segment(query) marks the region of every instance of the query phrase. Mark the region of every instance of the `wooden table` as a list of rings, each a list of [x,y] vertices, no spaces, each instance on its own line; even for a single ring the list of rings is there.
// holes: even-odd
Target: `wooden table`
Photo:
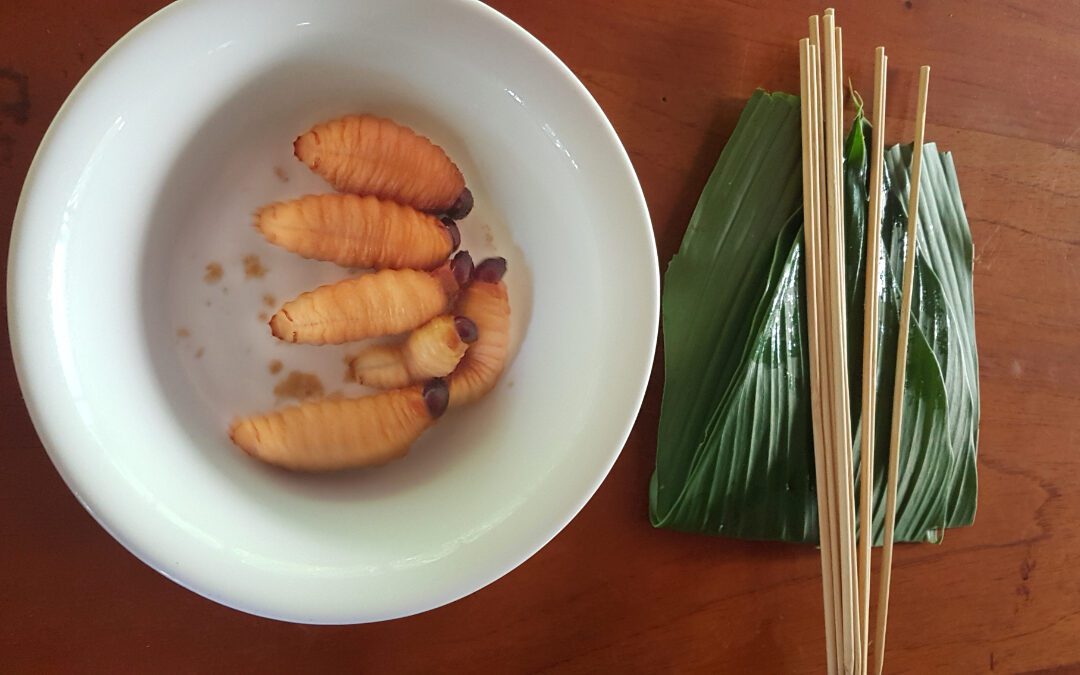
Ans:
[[[450,606],[404,620],[354,627],[310,627],[266,621],[218,606],[168,581],[126,552],[82,510],[53,469],[24,411],[9,353],[0,364],[0,402],[5,420],[0,475],[0,671],[297,671],[348,668],[372,672],[821,672],[824,658],[819,561],[814,548],[744,542],[652,530],[647,519],[647,485],[653,464],[660,391],[659,366],[633,434],[609,478],[581,514],[550,545],[502,580]],[[870,3],[838,2],[849,74],[863,91],[871,91],[872,47],[886,42],[890,56],[890,141],[910,138],[917,65],[934,65],[927,137],[954,151],[976,243],[975,290],[983,401],[980,453],[980,505],[975,527],[949,532],[943,545],[902,546],[897,555],[889,638],[890,673],[1080,671],[1080,230],[1080,7],[1067,1],[943,2],[889,0]],[[552,48],[591,90],[618,130],[641,177],[665,265],[679,244],[697,195],[754,87],[798,91],[796,42],[816,4],[706,0],[498,0],[493,4]],[[0,216],[7,234],[24,175],[46,127],[73,86],[110,44],[163,3],[159,0],[8,2],[0,14]]]

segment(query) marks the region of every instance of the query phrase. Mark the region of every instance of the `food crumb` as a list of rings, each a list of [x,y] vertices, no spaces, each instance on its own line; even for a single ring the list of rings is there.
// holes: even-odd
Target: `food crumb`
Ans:
[[[210,300],[206,300],[204,303],[206,307],[210,307],[212,304]]]
[[[188,338],[191,334],[187,328],[181,327],[176,332],[177,337],[182,338]]]
[[[291,371],[287,377],[279,382],[273,390],[275,395],[280,398],[291,398],[299,400],[322,395],[324,390],[320,379],[315,374],[298,371]]]
[[[245,277],[249,279],[254,278],[261,278],[266,275],[267,270],[262,264],[260,259],[257,255],[249,254],[243,258],[243,261]]]
[[[223,286],[222,289],[222,293],[226,295],[228,295],[229,291],[229,289],[227,286]]]
[[[199,347],[196,351],[194,355],[196,359],[200,358],[202,357],[204,353],[204,349],[203,347]]]
[[[490,247],[494,247],[494,237],[489,227],[485,226],[483,229],[483,235],[485,244]]]
[[[274,359],[269,362],[268,369],[271,374],[276,374],[282,370],[283,364],[281,360]]]
[[[257,316],[257,318],[260,322],[264,322],[268,320],[268,316],[266,312],[259,312]]]
[[[276,299],[273,295],[269,294],[263,294],[263,302],[266,306],[270,307],[274,307],[276,304]]]
[[[223,275],[223,268],[221,264],[217,262],[210,262],[205,267],[205,273],[203,279],[205,283],[210,284],[216,283],[222,279]]]
[[[274,172],[275,176],[282,182],[289,182],[289,176],[281,166],[274,166]]]

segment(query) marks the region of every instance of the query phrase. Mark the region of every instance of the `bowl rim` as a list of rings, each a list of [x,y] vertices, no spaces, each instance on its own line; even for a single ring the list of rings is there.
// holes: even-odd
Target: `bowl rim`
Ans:
[[[9,337],[16,376],[32,423],[42,445],[66,486],[95,521],[130,553],[166,578],[209,600],[249,614],[277,620],[297,622],[297,618],[234,603],[196,585],[199,581],[167,568],[138,536],[127,536],[102,514],[94,490],[72,469],[55,437],[54,428],[62,422],[49,409],[48,392],[30,374],[26,361],[35,359],[32,341],[21,327],[26,309],[18,302],[27,273],[21,260],[28,224],[26,212],[40,177],[42,159],[50,153],[56,135],[84,94],[134,38],[158,30],[173,16],[205,4],[226,4],[220,0],[177,0],[148,16],[123,35],[90,67],[63,102],[43,136],[27,171],[14,215],[8,254],[7,292]],[[512,35],[545,62],[545,66],[554,68],[601,125],[635,199],[634,209],[648,228],[647,252],[652,263],[645,279],[651,292],[641,300],[645,313],[653,319],[645,329],[651,350],[642,364],[633,408],[628,414],[619,438],[590,485],[566,511],[551,519],[555,526],[535,537],[528,547],[476,583],[420,609],[410,609],[381,619],[386,620],[418,614],[450,604],[487,586],[510,573],[542,549],[573,520],[599,488],[620,455],[636,423],[655,362],[660,313],[660,275],[655,233],[640,181],[627,152],[606,114],[576,75],[547,46],[514,21],[480,0],[443,0],[457,4],[464,11],[477,12]],[[303,623],[339,625],[363,621],[308,617]]]

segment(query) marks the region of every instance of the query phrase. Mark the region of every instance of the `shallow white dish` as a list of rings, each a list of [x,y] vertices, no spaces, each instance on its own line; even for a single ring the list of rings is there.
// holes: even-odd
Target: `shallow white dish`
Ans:
[[[648,213],[630,162],[608,121],[586,90],[558,59],[520,27],[478,2],[459,0],[184,0],[148,19],[113,47],[80,83],[51,125],[26,180],[11,240],[8,286],[9,323],[18,374],[34,424],[64,480],[92,515],[129,550],[166,576],[213,600],[254,614],[311,624],[364,622],[409,615],[453,601],[492,582],[534,554],[577,513],[604,478],[631,430],[651,368],[658,324],[658,266]],[[472,408],[450,412],[403,460],[379,469],[326,476],[296,476],[257,464],[231,446],[224,432],[231,416],[274,406],[273,383],[292,369],[318,372],[329,391],[357,392],[342,382],[344,349],[278,344],[258,316],[264,294],[283,300],[347,272],[274,249],[250,227],[252,210],[264,202],[330,189],[291,156],[291,140],[315,122],[350,112],[373,112],[410,124],[443,146],[462,168],[478,206],[461,224],[464,242],[478,260],[494,251],[508,258],[516,356],[494,393]],[[269,272],[262,278],[245,278],[241,258],[256,254]],[[203,282],[204,265],[221,262],[226,276],[215,285]],[[266,365],[274,358],[285,362],[285,372],[271,376]]]

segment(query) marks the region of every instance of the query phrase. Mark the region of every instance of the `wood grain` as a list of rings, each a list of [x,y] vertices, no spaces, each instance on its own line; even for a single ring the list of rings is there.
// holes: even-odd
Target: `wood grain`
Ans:
[[[377,672],[823,672],[824,654],[819,562],[813,548],[699,537],[652,530],[647,519],[647,486],[653,463],[660,388],[655,376],[633,435],[607,481],[580,515],[549,546],[508,576],[464,600],[417,617],[376,625],[322,628],[275,623],[225,609],[184,590],[143,565],[114,542],[76,502],[44,454],[24,410],[8,351],[0,357],[0,409],[6,422],[0,462],[0,660],[6,672],[55,671],[292,672],[348,669]],[[1071,1],[974,2],[836,2],[845,37],[846,73],[864,93],[872,88],[873,47],[884,42],[890,53],[890,141],[910,139],[917,65],[932,63],[936,80],[926,136],[954,152],[976,246],[975,292],[983,406],[980,451],[980,506],[975,527],[949,532],[943,544],[898,548],[890,613],[888,673],[1073,672],[1080,670],[1080,527],[1080,169],[1080,15]],[[694,0],[501,0],[491,3],[551,47],[585,83],[610,117],[638,170],[652,213],[662,262],[675,252],[699,191],[753,88],[798,90],[796,42],[814,5],[771,1],[747,3]],[[0,215],[5,241],[28,164],[51,118],[80,77],[111,43],[163,3],[158,0],[103,0],[94,3],[6,2],[0,21]]]

